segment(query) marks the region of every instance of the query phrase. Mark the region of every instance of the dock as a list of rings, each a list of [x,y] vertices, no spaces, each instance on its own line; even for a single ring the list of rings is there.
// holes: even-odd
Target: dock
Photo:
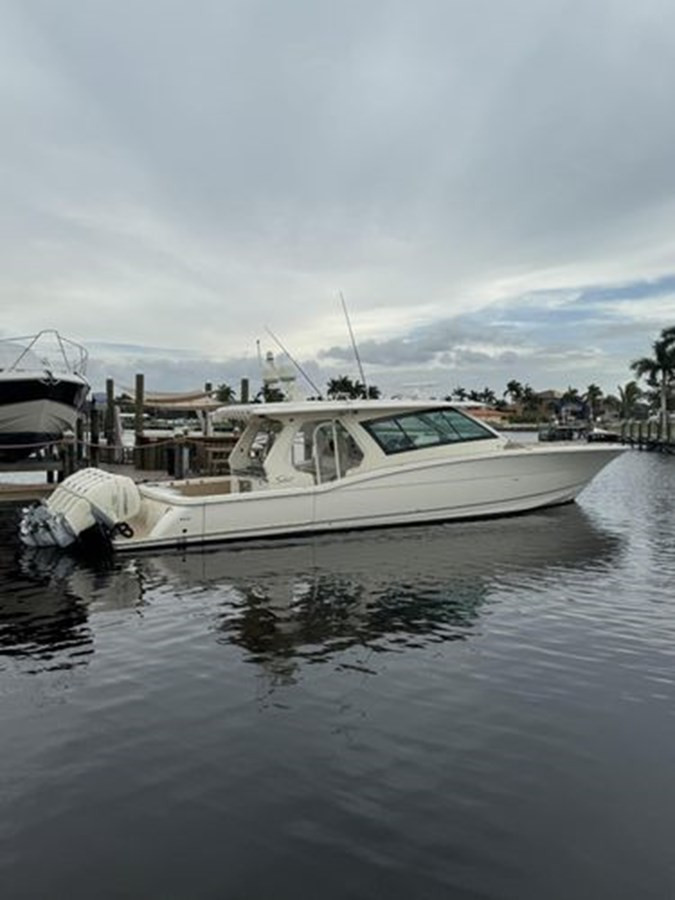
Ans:
[[[0,484],[0,505],[27,502],[32,502],[40,500],[49,495],[54,488],[54,485],[46,483],[39,484],[35,483],[26,484],[18,483],[14,484],[4,482]]]
[[[99,409],[94,402],[90,403],[77,422],[76,433],[68,435],[41,450],[38,455],[12,462],[0,461],[0,504],[36,501],[50,494],[55,485],[77,470],[90,466],[125,475],[138,482],[220,475],[229,473],[228,457],[238,437],[231,431],[213,431],[208,420],[208,412],[225,404],[211,400],[212,386],[207,383],[203,392],[167,399],[145,394],[144,375],[137,373],[133,401],[133,430],[122,432],[122,425],[115,429],[116,418],[120,420],[112,378],[106,380],[106,406]],[[146,408],[184,411],[197,416],[196,424],[201,423],[201,430],[155,429],[147,427],[144,414]],[[248,379],[241,379],[241,401],[248,401],[249,392]]]
[[[134,446],[115,447],[100,443],[82,453],[74,453],[72,438],[64,440],[63,444],[53,446],[47,456],[40,458],[30,458],[14,462],[0,462],[0,504],[30,502],[42,499],[50,494],[57,484],[78,469],[91,466],[130,477],[136,482],[167,480],[174,478],[214,476],[229,473],[227,460],[236,438],[228,433],[206,437],[202,435],[151,436],[146,433]],[[17,474],[28,477],[13,478]]]
[[[663,429],[661,422],[640,420],[638,421],[626,421],[622,423],[619,438],[622,443],[639,450],[675,454],[675,428],[670,420]]]
[[[40,458],[31,457],[23,460],[10,462],[4,461],[0,462],[0,504],[9,503],[28,502],[41,499],[53,491],[56,482],[62,480],[68,470],[74,470],[69,465],[66,454],[51,455]],[[12,480],[12,476],[17,474],[35,476],[35,481]]]

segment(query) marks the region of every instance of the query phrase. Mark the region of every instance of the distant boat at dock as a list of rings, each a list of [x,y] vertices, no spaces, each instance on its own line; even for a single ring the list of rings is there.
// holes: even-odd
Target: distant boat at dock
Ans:
[[[576,441],[580,440],[592,443],[620,443],[620,436],[611,431],[592,424],[586,421],[567,423],[550,423],[540,428],[538,432],[539,441],[555,442],[566,441]]]
[[[56,330],[44,330],[34,335],[0,340],[0,461],[9,462],[24,459],[62,438],[64,432],[73,429],[90,387],[86,377],[87,352],[82,346],[64,338]]]

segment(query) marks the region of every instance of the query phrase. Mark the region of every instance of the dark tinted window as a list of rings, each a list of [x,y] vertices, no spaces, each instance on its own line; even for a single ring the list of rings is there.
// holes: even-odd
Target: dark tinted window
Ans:
[[[453,409],[430,410],[377,419],[362,423],[384,452],[388,454],[443,444],[493,438],[494,434],[480,423]]]

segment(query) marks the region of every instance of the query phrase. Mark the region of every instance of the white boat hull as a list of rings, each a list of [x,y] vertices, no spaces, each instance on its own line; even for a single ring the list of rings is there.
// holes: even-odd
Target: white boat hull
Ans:
[[[493,454],[475,458],[432,463],[423,468],[418,465],[389,472],[383,471],[306,489],[261,491],[207,496],[199,498],[181,496],[181,484],[141,488],[141,512],[128,522],[135,535],[129,538],[114,536],[113,547],[123,550],[168,546],[178,546],[321,531],[335,531],[515,514],[572,501],[601,468],[623,451],[619,448],[582,446],[577,448],[507,451],[497,457]],[[148,511],[163,511],[154,526],[147,529]]]
[[[61,433],[65,430],[72,429],[77,419],[78,411],[71,406],[47,399],[41,399],[0,406],[0,435],[35,433],[51,435]]]
[[[78,411],[72,407],[49,400],[36,400],[22,403],[0,406],[0,459],[22,458],[30,455],[45,446],[60,439],[66,431],[74,430],[78,415]]]

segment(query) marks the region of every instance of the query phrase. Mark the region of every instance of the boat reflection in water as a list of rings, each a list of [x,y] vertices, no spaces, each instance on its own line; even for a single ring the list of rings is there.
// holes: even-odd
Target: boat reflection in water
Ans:
[[[382,652],[429,646],[439,642],[464,640],[474,634],[492,592],[542,576],[548,570],[555,570],[557,575],[606,562],[618,548],[618,539],[595,527],[579,507],[572,506],[519,518],[396,530],[334,536],[264,548],[156,557],[148,563],[168,580],[215,590],[226,599],[221,603],[218,624],[219,640],[245,649],[248,660],[261,664],[272,677],[289,678],[301,662],[314,663],[327,661],[351,648]]]
[[[94,650],[95,636],[90,616],[98,611],[122,610],[136,607],[143,603],[143,586],[133,563],[114,567],[110,560],[84,561],[47,548],[38,552],[22,551],[17,558],[9,557],[6,544],[0,557],[0,668],[2,656],[27,663],[30,671],[65,670],[85,665]]]
[[[180,595],[181,610],[206,605],[208,620],[218,642],[243,649],[247,660],[260,664],[273,679],[289,679],[300,664],[330,660],[352,648],[382,652],[465,639],[475,633],[485,606],[503,589],[532,585],[548,573],[558,579],[605,565],[620,546],[620,539],[596,527],[580,507],[574,505],[518,518],[357,533],[234,546],[208,551],[192,551],[112,560],[98,566],[44,550],[25,550],[20,559],[23,577],[50,585],[41,599],[35,627],[49,615],[46,605],[63,604],[68,597],[80,618],[72,624],[61,615],[59,628],[80,633],[88,614],[165,603]],[[12,630],[3,632],[2,649],[7,650]],[[44,643],[50,632],[39,632]],[[22,625],[30,627],[30,616]]]

